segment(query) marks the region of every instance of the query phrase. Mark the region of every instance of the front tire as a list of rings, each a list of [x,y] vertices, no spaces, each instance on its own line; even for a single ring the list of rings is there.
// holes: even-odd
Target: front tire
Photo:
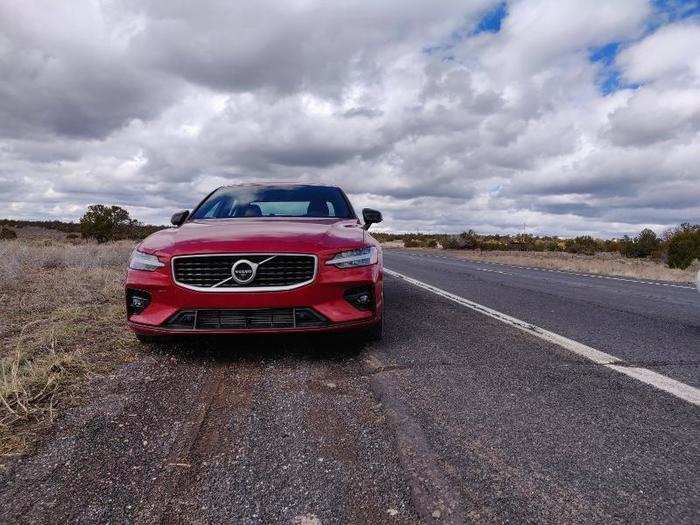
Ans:
[[[367,342],[377,342],[382,339],[383,331],[383,322],[381,319],[379,322],[364,331],[363,335],[363,339]]]
[[[158,336],[146,335],[136,333],[138,334],[135,334],[138,340],[141,344],[145,344],[149,345],[154,344],[161,342],[162,338]]]

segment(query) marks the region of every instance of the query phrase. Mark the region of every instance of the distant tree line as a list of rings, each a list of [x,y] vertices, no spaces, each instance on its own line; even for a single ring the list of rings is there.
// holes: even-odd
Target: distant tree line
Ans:
[[[700,259],[700,224],[683,223],[679,226],[668,230],[660,236],[650,229],[645,229],[633,237],[626,236],[621,239],[600,239],[585,235],[566,239],[550,236],[537,236],[528,234],[506,235],[490,235],[480,234],[471,229],[456,235],[410,233],[406,234],[372,233],[381,242],[401,239],[406,247],[436,248],[439,244],[443,249],[473,250],[531,251],[542,252],[563,252],[586,255],[592,255],[603,252],[619,253],[628,258],[646,258],[667,263],[669,267],[685,269],[691,265],[695,259]]]
[[[40,227],[67,233],[69,238],[76,238],[93,239],[100,243],[123,239],[140,240],[155,232],[164,228],[163,226],[145,225],[130,217],[128,211],[118,206],[107,206],[99,204],[89,206],[79,222],[47,221],[37,221],[0,219],[0,229],[13,233],[7,233],[9,239],[14,232],[12,228],[20,228],[30,226]]]
[[[0,219],[0,226],[11,228],[19,228],[31,226],[40,227],[48,229],[55,230],[67,233],[80,233],[79,224],[71,222],[64,222],[55,220],[49,221],[45,221],[4,219]]]

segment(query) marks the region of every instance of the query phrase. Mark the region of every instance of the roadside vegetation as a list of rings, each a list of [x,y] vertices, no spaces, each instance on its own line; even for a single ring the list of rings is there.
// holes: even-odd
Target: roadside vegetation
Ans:
[[[125,240],[103,244],[74,239],[38,238],[38,229],[34,226],[36,235],[26,238],[8,238],[0,242],[0,461],[21,452],[34,441],[36,435],[60,410],[72,404],[82,394],[81,388],[90,376],[108,371],[113,366],[131,359],[133,340],[126,329],[122,286],[126,263],[135,242]]]
[[[63,409],[73,404],[83,395],[86,382],[92,375],[105,373],[118,364],[131,360],[135,355],[134,339],[126,328],[123,293],[123,282],[128,257],[136,242],[163,227],[142,224],[130,217],[127,210],[116,206],[93,205],[89,207],[79,222],[0,220],[0,468],[4,459],[20,453],[33,443],[39,432]]]
[[[700,263],[700,225],[685,223],[660,235],[649,229],[642,230],[637,236],[617,239],[599,239],[589,236],[569,238],[523,234],[515,235],[496,235],[480,234],[471,229],[456,235],[442,234],[405,234],[373,233],[379,240],[389,246],[402,246],[408,248],[439,248],[452,251],[461,257],[477,260],[490,261],[592,273],[684,282],[692,281]]]
[[[131,218],[127,210],[117,206],[90,205],[79,222],[43,221],[35,221],[0,219],[0,240],[7,239],[36,237],[44,239],[48,237],[56,239],[91,239],[101,243],[118,240],[141,240],[154,232],[164,228],[164,226],[150,225],[143,224]]]

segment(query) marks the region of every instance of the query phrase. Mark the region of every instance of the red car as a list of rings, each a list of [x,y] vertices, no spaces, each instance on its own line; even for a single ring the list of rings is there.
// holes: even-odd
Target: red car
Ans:
[[[371,340],[381,338],[383,291],[382,253],[379,243],[366,232],[371,224],[382,221],[381,213],[364,208],[362,225],[344,192],[338,187],[288,184],[222,186],[207,196],[192,212],[184,211],[174,214],[171,221],[177,227],[158,231],[139,244],[131,255],[126,282],[126,297],[128,324],[141,340],[147,342],[164,335],[360,331]]]

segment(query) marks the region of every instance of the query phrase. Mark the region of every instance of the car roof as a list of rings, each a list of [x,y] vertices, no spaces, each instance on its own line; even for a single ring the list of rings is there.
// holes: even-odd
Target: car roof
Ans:
[[[275,181],[273,182],[251,182],[232,184],[228,184],[221,186],[222,188],[233,187],[257,186],[261,187],[270,186],[311,187],[322,187],[339,188],[335,185],[325,184],[305,183],[282,181]]]

